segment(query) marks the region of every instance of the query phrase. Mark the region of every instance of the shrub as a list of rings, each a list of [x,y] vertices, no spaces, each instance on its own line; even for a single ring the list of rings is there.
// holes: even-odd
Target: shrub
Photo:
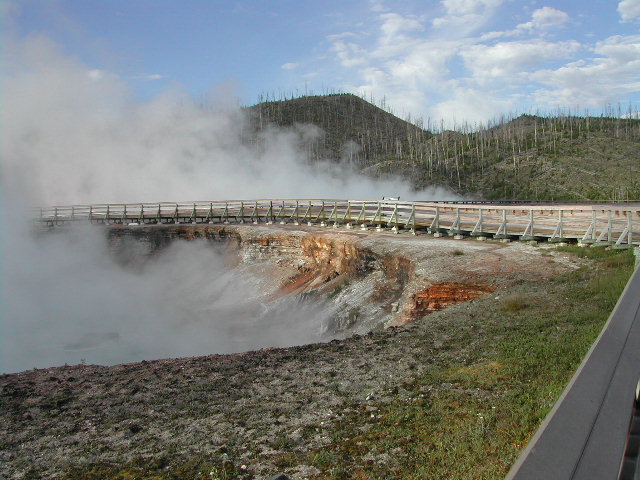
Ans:
[[[523,295],[513,295],[505,298],[502,302],[502,310],[508,312],[514,312],[519,311],[525,308],[529,305],[528,299]]]

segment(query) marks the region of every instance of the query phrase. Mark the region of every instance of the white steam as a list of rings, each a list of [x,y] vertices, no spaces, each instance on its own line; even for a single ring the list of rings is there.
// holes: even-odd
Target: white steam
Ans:
[[[443,191],[415,193],[399,180],[377,181],[360,176],[345,168],[325,164],[311,167],[304,157],[305,141],[317,134],[316,127],[299,126],[293,129],[268,129],[255,141],[247,142],[249,125],[240,109],[230,107],[229,95],[210,95],[196,102],[177,89],[143,102],[134,99],[127,85],[114,75],[95,70],[70,57],[47,38],[37,37],[21,42],[7,41],[3,59],[0,155],[1,160],[0,243],[2,250],[0,372],[81,361],[108,363],[182,355],[202,354],[311,341],[314,334],[290,329],[294,322],[313,332],[316,326],[281,315],[287,326],[248,328],[259,315],[254,303],[228,309],[220,299],[236,300],[234,294],[250,280],[232,275],[215,252],[200,245],[178,246],[139,273],[117,266],[106,253],[103,230],[87,228],[71,236],[49,235],[35,240],[25,223],[31,206],[44,205],[266,198],[379,198],[385,195],[424,198],[452,198]],[[192,280],[196,283],[176,297],[174,293]],[[358,147],[351,145],[344,147],[351,152]]]
[[[248,123],[240,109],[230,107],[229,92],[213,93],[196,102],[177,90],[167,92],[147,102],[135,101],[126,86],[114,74],[91,75],[92,69],[64,55],[57,46],[43,38],[35,38],[15,47],[9,59],[4,91],[1,150],[4,179],[28,192],[28,200],[40,204],[107,203],[267,198],[378,198],[384,195],[412,197],[412,190],[400,181],[375,181],[335,167],[320,171],[303,162],[303,146],[306,140],[317,135],[317,127],[299,126],[294,129],[270,129],[252,144],[247,144]]]
[[[49,233],[27,242],[21,234],[9,237],[8,249],[14,254],[6,259],[5,269],[11,276],[5,288],[3,339],[0,372],[13,372],[30,368],[82,362],[111,364],[157,358],[227,353],[274,346],[286,346],[322,340],[325,317],[315,303],[303,304],[291,298],[277,305],[264,306],[255,288],[258,279],[226,265],[220,247],[205,241],[176,241],[157,255],[128,267],[121,265],[108,253],[107,240],[102,229],[87,226],[60,233]]]

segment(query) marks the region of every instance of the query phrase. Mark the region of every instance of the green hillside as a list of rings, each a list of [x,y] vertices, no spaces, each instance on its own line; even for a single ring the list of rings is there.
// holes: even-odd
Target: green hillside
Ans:
[[[261,103],[248,109],[254,131],[259,132],[271,125],[303,129],[308,136],[306,147],[311,162],[323,159],[345,162],[371,176],[397,175],[405,178],[418,188],[434,185],[447,187],[460,194],[486,199],[578,201],[640,199],[640,119],[614,117],[540,116],[523,115],[514,119],[506,118],[479,130],[447,131],[435,134],[397,117],[354,95],[340,94]],[[314,130],[301,125],[316,125]]]
[[[305,131],[305,147],[313,160],[329,159],[348,162],[360,169],[365,169],[383,159],[414,158],[416,152],[433,134],[411,123],[401,119],[370,103],[354,95],[348,94],[333,94],[329,95],[301,97],[289,100],[265,102],[248,108],[251,125],[257,133],[271,125],[290,127],[306,125],[314,125],[319,128],[315,131]]]

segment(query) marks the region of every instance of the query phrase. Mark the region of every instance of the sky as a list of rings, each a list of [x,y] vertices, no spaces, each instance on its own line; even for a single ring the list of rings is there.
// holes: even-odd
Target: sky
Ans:
[[[240,105],[252,105],[261,99],[338,91],[356,93],[385,106],[401,117],[422,118],[435,122],[483,122],[503,114],[547,112],[561,108],[580,113],[598,111],[608,105],[622,104],[623,110],[640,110],[640,0],[401,0],[308,1],[304,0],[243,1],[195,0],[1,0],[6,54],[21,55],[21,46],[35,38],[45,38],[75,62],[83,64],[90,79],[116,78],[140,100],[150,99],[169,91],[181,91],[195,99],[208,97],[213,91]]]

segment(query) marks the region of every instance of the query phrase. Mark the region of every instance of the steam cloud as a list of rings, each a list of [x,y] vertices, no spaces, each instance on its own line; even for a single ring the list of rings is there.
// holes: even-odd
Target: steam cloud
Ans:
[[[267,198],[377,198],[387,195],[451,198],[445,191],[416,193],[398,180],[373,181],[330,163],[313,166],[304,161],[304,143],[317,134],[317,127],[300,126],[290,129],[269,128],[252,142],[247,142],[249,126],[242,110],[229,104],[227,91],[222,96],[213,92],[196,102],[176,88],[148,101],[135,100],[126,84],[116,76],[96,71],[68,56],[46,37],[35,37],[21,42],[9,41],[4,54],[2,128],[0,148],[2,192],[0,207],[2,258],[2,303],[0,372],[86,361],[110,364],[142,359],[244,350],[271,345],[286,345],[314,340],[321,318],[305,324],[293,319],[295,310],[279,312],[278,319],[289,324],[278,331],[276,318],[263,316],[254,302],[228,309],[227,301],[238,302],[233,293],[250,287],[251,279],[230,271],[215,251],[202,245],[177,245],[140,271],[130,271],[116,264],[106,251],[104,232],[96,228],[84,228],[70,234],[34,237],[26,220],[32,206],[39,205]],[[194,280],[200,287],[183,289],[177,297],[175,285],[188,286]],[[262,320],[260,328],[247,328],[256,317]],[[290,330],[293,324],[301,325],[302,329]]]

